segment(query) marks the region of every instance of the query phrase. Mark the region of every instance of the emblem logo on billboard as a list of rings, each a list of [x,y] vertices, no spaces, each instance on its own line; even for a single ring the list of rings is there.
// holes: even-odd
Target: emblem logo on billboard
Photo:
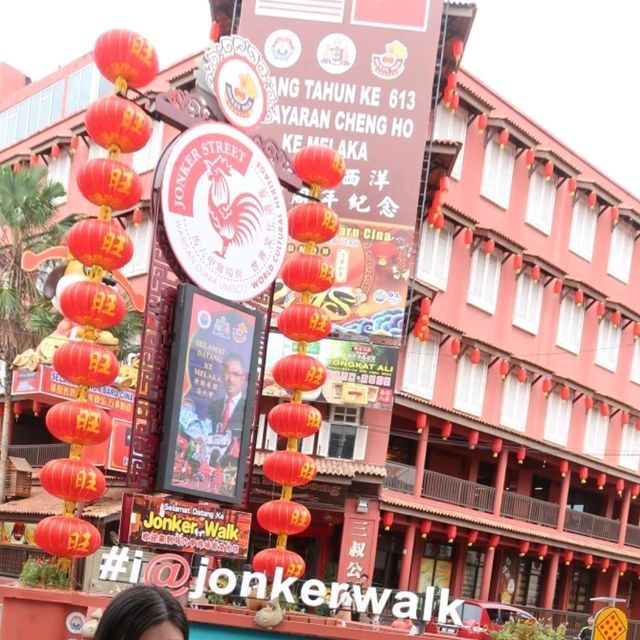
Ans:
[[[404,70],[405,66],[405,62],[408,56],[407,48],[397,40],[385,44],[385,50],[383,54],[372,54],[371,59],[371,70],[374,75],[381,79],[388,80],[398,78]]]
[[[328,73],[336,75],[344,73],[353,67],[356,57],[356,47],[352,39],[343,34],[333,33],[324,37],[320,42],[317,49],[317,59],[321,68]]]
[[[162,204],[165,226],[171,246],[186,274],[200,287],[229,300],[246,300],[259,294],[272,283],[286,255],[287,237],[287,215],[281,188],[272,166],[259,148],[246,136],[232,127],[219,123],[207,123],[190,129],[179,137],[169,156],[162,185]]]
[[[246,38],[235,35],[221,37],[219,41],[206,51],[196,70],[196,83],[199,88],[214,95],[226,119],[240,129],[249,130],[271,120],[271,114],[277,99],[268,65],[257,47]]]
[[[271,65],[278,68],[287,68],[293,66],[299,58],[302,50],[300,39],[297,34],[290,30],[286,29],[278,29],[267,36],[264,47],[265,55]]]

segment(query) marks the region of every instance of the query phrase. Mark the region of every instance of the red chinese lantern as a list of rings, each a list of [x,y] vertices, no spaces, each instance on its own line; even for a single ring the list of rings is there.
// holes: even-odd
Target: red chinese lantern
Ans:
[[[594,404],[593,397],[589,395],[585,395],[584,400],[585,410],[588,411],[592,410]]]
[[[427,316],[424,320],[428,320],[428,317],[430,315],[431,307],[431,300],[426,297],[421,300],[420,307],[420,311],[421,315],[426,316]]]
[[[70,341],[61,345],[55,352],[53,358],[53,364],[56,371],[64,378],[77,385],[92,387],[108,386],[113,383],[119,372],[119,366],[116,356],[107,348],[101,345],[84,341]]]
[[[448,543],[452,543],[455,539],[457,536],[457,529],[456,525],[451,524],[447,526],[446,531],[446,536]]]
[[[458,357],[459,354],[461,349],[461,345],[460,340],[456,338],[452,338],[451,341],[450,346],[450,350],[451,354],[454,358],[454,359]]]
[[[593,563],[593,555],[591,554],[585,554],[584,557],[584,564],[586,569],[590,569]]]
[[[628,425],[630,421],[630,416],[628,412],[624,410],[621,413],[621,425],[624,426]]]
[[[481,113],[478,117],[477,125],[478,129],[478,131],[481,135],[486,130],[488,123],[488,118],[487,114]]]
[[[115,160],[98,158],[89,161],[80,168],[77,175],[77,184],[84,197],[95,205],[109,207],[114,210],[130,209],[138,203],[142,195],[142,181],[132,168],[125,164]]]
[[[18,418],[22,415],[24,411],[24,407],[22,402],[18,401],[12,403],[12,406],[13,414],[16,419]]]
[[[452,52],[456,65],[459,65],[464,49],[464,43],[462,39],[457,38],[452,41]]]
[[[495,250],[495,240],[491,239],[487,239],[484,244],[484,252],[486,256],[489,256],[493,254]]]
[[[616,226],[619,221],[619,216],[620,216],[618,207],[611,207],[610,214],[611,220],[613,225]]]
[[[423,520],[422,519],[420,527],[421,537],[425,540],[429,534],[431,530],[432,522],[428,520]]]
[[[524,557],[528,552],[530,547],[530,542],[527,540],[521,540],[519,544],[519,555],[520,557]]]
[[[554,166],[553,162],[549,160],[549,161],[546,162],[544,166],[543,173],[545,180],[549,180],[553,177],[554,171]]]
[[[617,328],[620,324],[622,319],[621,313],[619,310],[615,310],[612,314],[611,319],[612,325]]]
[[[640,484],[636,484],[638,483],[632,485],[631,490],[631,499],[634,500],[640,495]]]
[[[566,477],[566,476],[569,471],[569,462],[566,460],[561,460],[559,465],[560,473],[562,478]]]
[[[299,534],[307,528],[311,520],[311,515],[308,509],[303,505],[293,501],[287,500],[272,500],[263,504],[258,508],[256,516],[259,524],[265,530],[278,535],[282,534],[293,535]]]
[[[500,148],[502,149],[508,144],[510,136],[509,133],[510,132],[506,129],[502,129],[499,134],[498,139]]]
[[[496,534],[493,534],[489,536],[488,543],[488,548],[491,549],[495,549],[499,544],[500,540],[500,536]]]
[[[560,390],[560,396],[561,400],[566,401],[570,399],[571,393],[570,389],[568,386],[564,385]]]
[[[469,531],[467,535],[467,546],[471,547],[475,544],[478,538],[479,533],[478,530],[473,529],[475,530],[469,530]]]
[[[39,162],[39,158],[37,154],[31,154],[30,156],[30,160],[29,162],[31,167],[36,166]]]
[[[61,151],[59,145],[56,143],[54,143],[51,148],[51,155],[52,159],[57,159],[60,157]]]
[[[565,549],[563,553],[563,560],[565,565],[570,565],[573,560],[573,550],[567,549]]]
[[[82,461],[69,458],[62,458],[49,461],[42,468],[40,472],[40,479],[42,487],[50,494],[67,501],[86,501],[95,500],[102,496],[106,489],[106,481],[102,472],[91,464]]]
[[[574,178],[570,178],[568,181],[567,186],[569,195],[572,196],[576,193],[577,189],[577,180]]]
[[[257,553],[253,558],[252,563],[252,567],[255,572],[263,573],[269,578],[273,578],[276,570],[279,566],[283,568],[283,577],[289,577],[300,578],[304,575],[305,569],[305,563],[303,559],[299,554],[284,548],[277,548],[267,548]]]
[[[72,135],[70,142],[70,152],[72,156],[76,153],[79,143],[79,136],[77,135]]]
[[[101,330],[110,328],[120,323],[126,314],[126,305],[117,290],[100,282],[80,281],[65,288],[59,297],[59,303],[65,317],[81,326],[92,326]]]
[[[538,557],[540,561],[544,560],[544,559],[548,552],[548,545],[544,544],[540,544],[538,547]]]
[[[293,341],[315,342],[327,337],[331,331],[331,319],[328,313],[321,307],[309,304],[300,303],[296,303],[284,309],[281,313],[278,319],[278,328],[282,334]]]
[[[522,445],[517,449],[516,454],[517,463],[519,464],[523,464],[523,463],[526,458],[526,447]]]
[[[382,522],[384,530],[387,531],[390,529],[393,524],[394,520],[394,516],[393,512],[386,511],[382,513]]]
[[[598,490],[603,490],[606,483],[607,477],[605,473],[599,473],[597,476],[596,481]]]
[[[602,558],[600,564],[602,573],[606,573],[610,566],[610,559],[608,558]]]
[[[616,492],[620,498],[622,496],[625,486],[625,484],[624,479],[620,478],[619,477],[616,481]]]
[[[124,153],[131,153],[143,148],[150,139],[152,130],[150,119],[141,107],[135,103],[115,95],[110,95],[99,99],[88,106],[85,116],[85,122],[88,134],[98,145],[106,149]]]
[[[294,486],[298,486],[306,484],[312,481],[316,475],[317,469],[314,460],[301,452],[289,450],[273,451],[265,457],[263,464],[263,470],[265,477],[274,482],[281,485]]]
[[[387,241],[379,241],[371,244],[371,251],[377,259],[377,263],[382,266],[385,266],[388,262],[397,253],[397,247],[393,242]]]
[[[638,339],[640,336],[640,322],[635,322],[633,325],[633,337],[634,341]]]
[[[307,291],[313,293],[319,293],[327,290],[333,285],[335,274],[333,265],[320,255],[313,255],[297,253],[288,257],[281,271],[281,277],[286,286],[293,291]]]
[[[277,384],[286,389],[305,391],[312,391],[323,385],[326,380],[327,372],[323,364],[318,360],[311,356],[300,354],[290,354],[278,360],[272,369],[272,374],[274,379]]]
[[[85,557],[94,553],[100,547],[101,537],[97,528],[88,522],[72,516],[55,515],[45,518],[36,525],[34,536],[36,544],[46,552],[59,557],[69,558],[76,557]]]
[[[542,390],[544,395],[547,396],[550,394],[553,388],[553,381],[549,378],[544,378],[542,385]]]
[[[618,563],[618,567],[619,575],[622,576],[627,571],[628,567],[628,563],[625,561],[619,561]]]
[[[439,190],[442,192],[448,192],[450,188],[450,181],[449,177],[445,175],[446,176],[441,176],[439,180]]]
[[[468,249],[472,246],[473,242],[473,230],[470,228],[465,228],[463,236],[465,248]],[[640,334],[640,329],[639,331],[639,336]]]
[[[525,155],[525,160],[526,168],[530,170],[535,160],[535,153],[534,149],[527,149]]]
[[[513,267],[516,274],[519,274],[523,267],[523,256],[520,254],[514,254],[513,259]]]
[[[558,278],[557,277],[554,281],[553,289],[553,293],[559,296],[562,291],[563,285],[563,284],[562,280]]]
[[[602,319],[604,316],[606,312],[606,306],[604,302],[603,301],[599,301],[596,306],[596,312],[598,319]]]
[[[133,242],[125,230],[116,222],[112,220],[106,221],[93,218],[86,218],[75,223],[67,234],[67,246],[73,257],[85,266],[97,265],[108,271],[119,269],[128,263],[133,255]]]
[[[510,364],[508,360],[504,359],[500,361],[499,369],[499,373],[500,377],[504,380],[508,374],[509,372]]]
[[[597,203],[597,194],[593,191],[591,191],[588,195],[587,201],[588,203],[589,208],[593,209],[596,207]]]
[[[450,110],[453,112],[457,111],[460,105],[460,95],[456,92],[457,93],[453,93],[451,98],[450,105]]]
[[[19,161],[15,161],[12,166],[12,171],[15,173],[19,172],[22,168],[22,166],[20,162]]]
[[[479,441],[479,432],[476,430],[471,430],[468,435],[468,443],[469,449],[474,450],[477,445]]]
[[[452,431],[452,424],[450,421],[446,421],[442,423],[441,432],[441,438],[446,441],[451,435]]]
[[[320,202],[306,202],[289,209],[288,217],[289,236],[295,240],[303,243],[310,242],[320,243],[329,242],[339,231],[339,216],[331,209]]]
[[[413,335],[420,341],[425,342],[429,340],[430,332],[429,326],[421,322],[415,322],[413,330]]]
[[[46,426],[53,436],[62,441],[71,444],[77,444],[94,445],[103,442],[109,438],[112,428],[111,418],[107,412],[90,402],[75,400],[71,400],[58,403],[49,409],[45,417]]]
[[[498,456],[502,450],[503,444],[503,442],[501,438],[496,438],[493,440],[492,447],[492,454],[494,458],[498,457]]]
[[[295,154],[292,164],[295,172],[306,184],[318,186],[323,189],[332,188],[341,182],[345,173],[345,163],[343,157],[334,150],[326,146],[319,145],[305,147]]]
[[[416,418],[416,425],[417,433],[421,434],[426,427],[427,429],[428,423],[428,419],[427,414],[423,413],[419,413]]]
[[[102,75],[110,81],[114,83],[122,94],[128,86],[139,89],[149,84],[158,75],[158,60],[156,52],[147,39],[131,31],[119,29],[106,32],[99,36],[94,47],[94,60]]]
[[[143,214],[142,210],[138,207],[137,206],[134,210],[132,218],[134,225],[137,226],[141,224],[143,218]]]
[[[601,416],[606,417],[608,417],[610,412],[609,411],[609,407],[606,403],[602,402],[600,406],[600,412]]]
[[[520,367],[518,368],[517,377],[517,381],[520,383],[524,383],[527,381],[528,373],[527,375],[527,371],[524,367]]]
[[[574,294],[574,299],[575,303],[578,307],[582,306],[582,305],[584,301],[584,291],[581,289],[577,289]]]
[[[589,472],[588,468],[583,466],[579,470],[579,477],[581,484],[585,484],[587,481]]]
[[[476,348],[472,348],[470,352],[470,361],[472,365],[476,365],[480,363],[481,358],[481,354],[480,349]]]
[[[531,266],[531,278],[533,282],[539,282],[541,277],[541,267],[537,264]]]
[[[32,412],[34,416],[39,417],[42,406],[40,402],[36,400],[34,400],[32,404]]]

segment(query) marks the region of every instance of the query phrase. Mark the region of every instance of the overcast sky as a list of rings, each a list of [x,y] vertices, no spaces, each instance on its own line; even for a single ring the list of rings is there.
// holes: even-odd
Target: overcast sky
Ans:
[[[640,62],[640,0],[476,0],[478,11],[463,60],[463,66],[630,192],[640,196],[640,120],[637,116],[640,94],[638,78]],[[111,0],[104,2],[85,0],[4,0],[0,27],[0,60],[18,68],[35,80],[91,50],[98,34],[112,28],[127,28],[145,35],[156,47],[162,68],[203,48],[208,42],[210,19],[208,0]]]

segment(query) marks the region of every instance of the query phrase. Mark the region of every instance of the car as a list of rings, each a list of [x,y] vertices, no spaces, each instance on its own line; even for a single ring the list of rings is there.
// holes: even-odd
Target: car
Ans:
[[[424,630],[429,633],[436,633],[442,635],[452,635],[471,640],[491,640],[490,632],[500,630],[509,620],[535,622],[535,618],[529,613],[512,605],[494,602],[487,602],[471,599],[463,599],[463,603],[459,608],[459,614],[462,621],[462,626],[449,623],[429,622]]]

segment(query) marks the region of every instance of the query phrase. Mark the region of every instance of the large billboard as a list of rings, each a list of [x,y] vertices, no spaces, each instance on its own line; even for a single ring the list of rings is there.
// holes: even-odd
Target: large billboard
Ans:
[[[203,497],[211,500],[234,503],[240,502],[244,481],[243,477],[254,411],[254,393],[258,348],[262,326],[259,312],[230,303],[191,285],[180,285],[176,313],[175,334],[172,347],[157,486],[171,492]]]

